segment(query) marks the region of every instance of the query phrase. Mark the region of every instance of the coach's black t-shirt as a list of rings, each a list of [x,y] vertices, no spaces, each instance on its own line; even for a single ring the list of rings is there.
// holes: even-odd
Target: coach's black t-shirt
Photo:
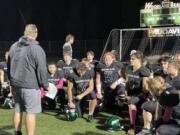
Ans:
[[[89,85],[90,80],[93,78],[88,72],[87,70],[86,73],[82,76],[80,76],[75,70],[69,77],[68,75],[68,80],[72,82],[73,84],[73,95],[75,96],[80,94],[83,93],[83,92]]]
[[[4,62],[0,62],[0,69],[4,71],[4,82],[8,82],[9,81],[7,73],[7,62],[3,61]]]
[[[133,69],[132,66],[128,66],[126,69],[126,76],[128,77],[128,81],[126,85],[126,89],[127,89],[129,95],[137,95],[141,93],[142,91],[142,78],[144,77],[148,77],[150,76],[150,72],[147,68],[143,67],[140,68],[134,72],[133,73]]]
[[[74,71],[74,70],[79,63],[79,61],[75,59],[72,59],[71,63],[68,65],[62,60],[59,60],[57,64],[58,70],[61,70],[59,69],[63,70],[64,73],[64,77],[67,79],[69,75],[73,73]]]
[[[64,75],[63,74],[63,69],[62,71],[61,69],[57,71],[54,75],[55,76],[51,76],[51,75],[48,71],[48,82],[50,83],[54,83],[52,84],[57,85],[60,79],[62,79]]]
[[[119,79],[119,69],[120,71],[123,65],[119,62],[114,62],[109,66],[107,66],[103,63],[99,63],[97,66],[96,72],[97,72],[101,75],[101,79],[103,83],[103,84],[108,86],[115,82],[115,81]]]

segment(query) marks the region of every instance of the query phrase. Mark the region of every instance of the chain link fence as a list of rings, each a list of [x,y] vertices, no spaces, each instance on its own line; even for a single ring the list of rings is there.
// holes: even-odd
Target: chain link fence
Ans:
[[[76,40],[74,44],[72,45],[73,49],[73,58],[82,59],[80,58],[86,57],[86,52],[91,50],[95,52],[95,58],[99,60],[100,57],[102,53],[106,40],[102,40],[98,39],[99,40],[94,39],[96,40]],[[40,41],[40,44],[46,53],[48,61],[56,61],[60,59],[62,59],[63,55],[62,54],[62,47],[65,41],[61,40],[63,41]],[[13,41],[0,41],[0,54],[1,60],[4,56],[5,52],[9,50],[10,46],[15,42]]]
[[[113,29],[110,33],[104,48],[103,54],[108,51],[114,50],[118,53],[120,61],[125,61],[129,60],[129,55],[132,49],[133,50],[138,50],[143,52],[145,56],[147,56],[160,55],[164,53],[168,53],[171,55],[177,52],[180,52],[180,36],[178,35],[166,36],[158,37],[149,37],[148,34],[148,28],[140,28],[138,29]],[[169,27],[169,29],[173,28],[175,27]]]

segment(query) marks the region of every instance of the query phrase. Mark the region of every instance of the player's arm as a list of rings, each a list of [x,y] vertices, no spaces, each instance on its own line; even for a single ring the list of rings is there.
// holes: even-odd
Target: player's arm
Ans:
[[[161,118],[162,116],[162,111],[163,113],[162,108],[158,102],[156,102],[156,106],[155,115],[154,117],[156,121],[157,120]]]
[[[75,108],[75,106],[73,102],[73,94],[72,96],[73,83],[70,81],[68,81],[67,91],[68,97],[68,103],[70,108]]]
[[[64,74],[63,70],[60,69],[56,72],[58,72],[59,78],[57,85],[56,83],[56,87],[58,90],[61,89],[64,85]]]
[[[4,72],[1,68],[0,70],[0,80],[1,86],[4,82]]]
[[[98,99],[99,97],[101,99],[102,98],[101,85],[102,87],[101,80],[101,74],[97,72],[96,73],[96,86],[97,94],[96,94]]]
[[[125,86],[125,82],[126,82],[124,78],[122,76],[122,66],[120,66],[117,72],[118,72],[119,78],[117,78],[117,80],[110,85],[112,86],[110,86],[112,90],[116,89],[116,87],[120,85],[120,84]]]
[[[115,81],[115,82],[110,85],[112,86],[110,86],[112,90],[116,89],[116,87],[120,85],[120,84],[125,86],[125,79],[121,77],[119,78]]]
[[[64,84],[64,79],[62,78],[61,77],[56,85],[56,87],[58,90],[62,88]]]
[[[143,83],[142,82],[143,86],[143,91],[146,92],[148,91],[148,83],[147,83],[149,79],[148,77],[143,77],[143,81],[142,79]]]
[[[88,86],[85,91],[81,94],[80,95],[82,98],[81,99],[87,95],[94,90],[94,84],[93,77],[89,82]]]
[[[101,93],[101,77],[100,73],[97,72],[96,75],[96,85],[97,93]]]
[[[149,80],[150,74],[150,70],[149,70],[146,68],[145,68],[141,71],[141,75],[140,75],[142,78],[143,91],[146,92],[148,92],[148,86],[147,81]]]

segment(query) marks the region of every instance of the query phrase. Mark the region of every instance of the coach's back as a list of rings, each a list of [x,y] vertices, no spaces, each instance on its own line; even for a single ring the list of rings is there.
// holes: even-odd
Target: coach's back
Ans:
[[[30,88],[39,89],[40,86],[47,88],[48,86],[47,76],[46,57],[45,53],[41,47],[40,47],[38,42],[37,41],[32,39],[25,36],[24,36],[19,39],[19,40],[11,46],[9,53],[8,67],[9,72],[9,76],[11,83],[12,86],[23,88]]]

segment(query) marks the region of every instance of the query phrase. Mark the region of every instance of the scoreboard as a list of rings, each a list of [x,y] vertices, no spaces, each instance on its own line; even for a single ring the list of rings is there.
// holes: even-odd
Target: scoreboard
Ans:
[[[162,5],[154,5],[153,2],[147,3],[145,4],[145,8],[141,10],[140,11],[140,26],[142,27],[155,26],[159,26],[176,25],[180,25],[180,3],[175,3],[168,1],[170,0],[165,0],[160,4]]]

